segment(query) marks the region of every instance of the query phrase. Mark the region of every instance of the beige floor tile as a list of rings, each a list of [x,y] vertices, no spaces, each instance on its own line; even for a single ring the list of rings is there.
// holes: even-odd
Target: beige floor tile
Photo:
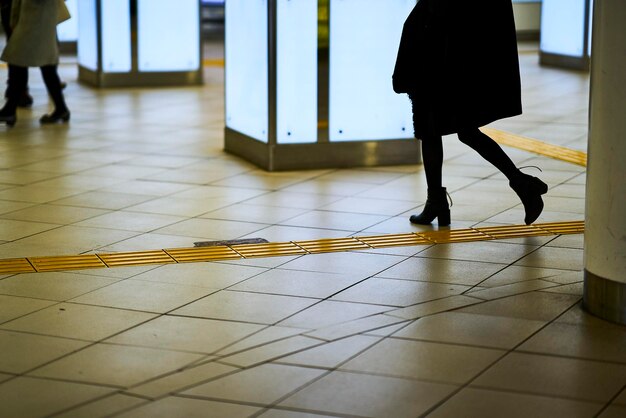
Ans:
[[[372,188],[372,184],[352,182],[327,181],[314,179],[308,181],[300,182],[294,185],[282,188],[285,192],[306,193],[321,195],[342,196],[353,196]]]
[[[346,212],[356,214],[385,215],[392,216],[401,214],[415,207],[416,203],[411,201],[365,198],[350,197],[344,198],[338,201],[322,207],[321,209],[336,212]]]
[[[391,324],[405,323],[406,322],[390,316],[379,314],[331,325],[307,333],[309,336],[323,340],[330,341],[362,333],[374,332],[381,329],[386,328]]]
[[[512,349],[541,328],[546,322],[522,319],[463,313],[457,312],[447,312],[419,319],[410,325],[395,334],[394,337],[449,343],[463,344],[504,349]]]
[[[127,239],[121,240],[106,246],[98,248],[98,253],[109,252],[119,252],[153,250],[168,248],[190,248],[194,246],[194,242],[203,241],[207,238],[199,237],[182,236],[172,235],[168,235],[151,232],[137,235]]]
[[[302,412],[298,412],[290,410],[269,409],[265,411],[268,411],[259,416],[266,418],[330,418],[331,416],[316,413],[312,414]]]
[[[265,206],[246,204],[236,204],[225,208],[210,212],[202,216],[203,218],[236,221],[243,221],[256,223],[273,224],[279,223],[305,213],[306,209],[297,209],[293,208]]]
[[[299,328],[276,326],[268,326],[262,330],[228,346],[218,352],[217,355],[225,356],[265,345],[270,343],[302,334],[308,330]]]
[[[59,248],[59,242],[67,243],[67,247],[81,249],[80,253],[93,250],[131,237],[137,235],[135,232],[107,229],[70,226],[61,227],[19,240],[19,243],[24,245],[51,244]],[[53,253],[47,255],[57,255]],[[77,255],[77,252],[72,253]]]
[[[273,360],[277,360],[287,355],[315,346],[322,344],[320,340],[303,336],[295,336],[283,340],[277,341],[255,348],[219,359],[222,363],[246,368]]]
[[[626,415],[626,407],[622,406],[615,405],[611,405],[606,409],[597,417],[602,418],[618,418],[622,417]]]
[[[412,381],[388,377],[375,376],[338,372],[334,372],[285,400],[279,405],[354,416],[381,417],[413,417],[421,415],[454,391],[457,386]]]
[[[542,321],[551,321],[555,319],[578,302],[579,298],[571,295],[565,295],[553,294],[542,292],[533,292],[524,294],[486,302],[479,305],[470,306],[462,309],[459,312],[524,319]]]
[[[398,178],[403,176],[405,173],[397,172],[374,171],[366,169],[345,169],[343,170],[333,170],[333,171],[318,177],[315,179],[326,181],[353,182],[375,184],[384,184]]]
[[[322,370],[272,364],[264,365],[242,371],[182,392],[184,394],[215,399],[221,399],[235,401],[244,401],[262,404],[270,404],[276,401],[323,374]],[[269,386],[267,382],[274,382]]]
[[[497,417],[504,416],[514,418],[536,417],[540,418],[552,418],[556,417],[579,418],[593,417],[601,408],[603,404],[598,404],[576,401],[502,392],[473,389],[464,389],[428,416],[438,418],[457,417],[461,416],[468,417]]]
[[[222,289],[236,284],[245,280],[245,283],[249,283],[257,278],[248,279],[267,271],[267,269],[258,267],[242,266],[212,262],[205,263],[196,263],[174,264],[161,266],[142,274],[133,277],[133,279],[154,282],[168,283],[193,286],[205,287],[215,289]],[[235,287],[234,290],[252,290],[257,291],[257,289],[246,289]],[[279,293],[277,292],[264,292],[267,293]]]
[[[348,213],[340,212],[320,211],[314,210],[281,223],[285,225],[316,228],[323,228],[352,231],[356,232],[373,226],[387,219],[386,216],[357,213]]]
[[[570,273],[570,271],[564,270],[518,266],[509,266],[480,283],[481,287],[498,287],[532,280],[541,279],[548,281],[552,281],[553,278],[564,273]]]
[[[265,228],[268,225],[252,223],[195,218],[186,220],[160,229],[155,232],[169,235],[196,236],[201,236],[217,240],[227,240],[237,238],[254,233]]]
[[[303,311],[296,314],[281,322],[280,325],[294,327],[317,329],[326,327],[370,316],[389,310],[389,307],[336,301],[324,301],[314,305]]]
[[[117,211],[90,218],[76,224],[79,226],[96,227],[126,230],[140,232],[149,232],[184,220],[187,218],[174,216],[153,214],[141,214],[133,212]]]
[[[194,354],[144,348],[103,344],[97,344],[31,372],[33,376],[44,377],[115,386],[124,388],[135,385],[163,374],[175,371],[201,358],[202,356]]]
[[[70,224],[107,213],[107,210],[56,205],[38,205],[3,215],[4,218],[31,222],[42,222],[54,224],[61,224],[65,225]]]
[[[425,342],[403,340],[392,338],[381,342],[340,367],[341,370],[352,371],[383,375],[457,384],[466,383],[488,367],[505,353],[499,350]]]
[[[284,296],[227,291],[221,291],[190,304],[171,313],[174,314],[207,318],[258,323],[273,324],[314,304],[317,300]]]
[[[77,274],[73,274],[58,272],[42,273],[22,274],[0,280],[0,293],[7,295],[19,296],[60,301],[64,301],[84,294],[96,289],[104,287],[116,282],[118,280],[108,278]]]
[[[363,279],[363,276],[356,275],[348,273],[343,274],[312,272],[291,270],[273,269],[249,279],[232,287],[232,290],[236,290],[263,293],[318,298],[326,298],[354,284]]]
[[[26,185],[50,178],[50,173],[15,169],[8,171],[0,171],[0,183],[10,185]]]
[[[152,399],[156,399],[168,394],[180,391],[191,386],[195,386],[199,384],[213,379],[217,377],[232,373],[238,370],[237,368],[214,362],[211,362],[197,366],[193,366],[139,385],[127,390],[126,393],[134,394],[140,396]]]
[[[351,252],[346,252],[342,253],[337,253],[319,254],[311,255],[297,259],[284,265],[282,268],[306,271],[316,271],[330,273],[342,273],[349,272],[353,274],[364,275],[374,275],[402,261],[402,257]]]
[[[154,197],[142,195],[131,194],[116,192],[109,192],[94,191],[90,192],[82,193],[71,197],[54,201],[55,204],[62,205],[93,208],[102,209],[117,210],[129,207],[155,198]]]
[[[530,280],[513,284],[489,288],[477,288],[465,295],[486,300],[492,300],[501,298],[530,292],[538,290],[544,290],[558,285],[554,283],[542,280]]]
[[[282,364],[289,364],[322,368],[335,368],[341,364],[362,351],[378,342],[381,338],[370,336],[358,335],[331,342],[318,346],[310,348],[295,354],[282,358],[277,361]]]
[[[0,191],[0,200],[9,200],[21,202],[36,203],[46,203],[63,199],[82,193],[83,191],[78,189],[64,188],[51,188],[39,186],[36,184],[33,185],[19,186]]]
[[[594,360],[626,363],[626,352],[622,348],[626,343],[626,330],[622,327],[614,327],[610,328],[581,326],[559,323],[553,323],[534,336],[521,346],[519,350],[526,352],[549,354]]]
[[[126,211],[167,215],[187,217],[195,217],[217,209],[225,207],[237,202],[230,198],[219,198],[202,199],[184,198],[176,196],[162,197],[132,206],[126,207]]]
[[[542,247],[542,248],[520,260],[516,265],[572,270],[581,270],[583,267],[583,251],[580,249],[562,248]]]
[[[483,303],[483,300],[461,295],[455,295],[428,302],[422,303],[412,306],[386,312],[385,315],[406,319],[414,319],[467,306]]]
[[[72,302],[84,304],[104,306],[125,309],[130,309],[164,313],[180,307],[210,294],[217,290],[210,289],[203,287],[164,283],[150,282],[129,279],[75,298]]]
[[[565,313],[555,320],[556,323],[566,324],[584,327],[604,328],[618,330],[623,329],[621,325],[606,321],[587,312],[582,308],[582,303],[578,303],[572,307]]]
[[[162,316],[106,340],[108,342],[119,344],[149,347],[209,354],[246,337],[262,329],[263,326],[250,324],[182,317]]]
[[[308,240],[336,238],[343,238],[351,234],[351,231],[336,230],[316,228],[300,227],[277,225],[273,225],[259,230],[240,238],[262,238],[267,240],[270,242],[282,242]]]
[[[144,399],[132,396],[128,396],[123,394],[116,394],[94,401],[87,404],[79,406],[61,414],[61,418],[81,418],[85,417],[96,418],[103,418],[130,408],[146,403],[147,401]]]
[[[24,373],[34,368],[77,350],[87,345],[87,342],[21,333],[4,331],[0,331],[0,350],[3,354],[0,358],[0,368],[3,372],[19,374]]]
[[[545,292],[572,295],[580,297],[584,296],[583,295],[584,285],[581,281],[580,283],[576,283],[564,285],[548,288],[544,290]]]
[[[12,241],[38,234],[42,232],[61,227],[57,224],[37,222],[24,221],[5,219],[0,219],[0,240],[7,241]]]
[[[374,277],[358,284],[334,296],[332,300],[362,303],[366,303],[404,307],[415,304],[435,300],[454,295],[458,295],[471,288],[467,286],[454,285],[448,284],[419,282],[408,280],[402,280],[378,278]]]
[[[108,337],[119,332],[133,327],[154,317],[154,315],[145,313],[66,303],[62,303],[33,313],[2,325],[3,329],[29,332],[38,334],[95,341]]]
[[[213,199],[219,198],[236,203],[257,197],[257,196],[264,195],[268,192],[265,191],[246,188],[228,187],[204,186],[196,186],[180,192],[172,196],[175,198],[203,200],[210,202]]]
[[[113,186],[100,189],[105,192],[120,192],[130,194],[135,194],[151,196],[164,196],[181,192],[190,188],[192,186],[186,184],[152,181],[138,180],[132,179]]]
[[[43,309],[56,303],[55,302],[44,300],[10,296],[0,295],[0,324],[42,309]]]
[[[423,282],[433,282],[472,286],[477,284],[502,269],[505,265],[466,261],[433,259],[418,257],[410,258],[395,266],[379,274],[379,277],[420,281]]]
[[[16,211],[20,211],[36,205],[34,203],[20,202],[0,200],[0,214],[9,214]],[[10,216],[1,216],[4,218],[10,218]]]
[[[497,242],[474,242],[470,243],[448,244],[434,246],[420,253],[420,257],[435,258],[450,260],[460,260],[495,263],[511,263],[518,260],[537,248],[538,247],[510,244],[505,244]]]
[[[168,397],[127,412],[118,416],[122,418],[167,418],[175,416],[190,418],[221,418],[225,417],[234,418],[246,418],[251,416],[262,409],[256,407],[227,403],[216,402],[203,400],[178,397]]]
[[[0,385],[0,416],[26,418],[46,416],[53,414],[91,400],[104,396],[113,389],[103,387],[58,381],[37,379],[26,377],[21,377]]]
[[[623,389],[621,393],[613,402],[615,404],[619,405],[626,406],[626,389]]]
[[[613,364],[555,357],[551,356],[543,356],[519,353],[511,353],[488,370],[472,383],[473,386],[541,395],[599,402],[608,402],[618,393],[626,382],[626,366],[620,366]]]
[[[342,199],[342,196],[337,196],[321,195],[305,193],[300,193],[281,191],[274,192],[268,193],[246,201],[246,204],[286,208],[290,208],[310,210],[316,209]]]

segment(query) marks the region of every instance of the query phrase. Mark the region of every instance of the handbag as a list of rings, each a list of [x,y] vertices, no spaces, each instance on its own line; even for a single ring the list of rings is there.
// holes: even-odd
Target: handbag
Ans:
[[[65,0],[56,0],[57,2],[57,24],[59,24],[68,20],[72,17],[65,3]]]

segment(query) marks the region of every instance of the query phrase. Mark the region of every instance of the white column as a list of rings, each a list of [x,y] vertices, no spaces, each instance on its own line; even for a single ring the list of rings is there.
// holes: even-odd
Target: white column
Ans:
[[[584,306],[590,313],[612,321],[626,323],[626,23],[626,0],[597,0],[595,6],[591,83],[589,154],[587,177],[585,253],[585,281]]]

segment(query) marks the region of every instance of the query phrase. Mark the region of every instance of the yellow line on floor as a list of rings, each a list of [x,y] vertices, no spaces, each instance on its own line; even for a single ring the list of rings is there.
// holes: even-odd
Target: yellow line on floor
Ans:
[[[204,59],[203,62],[203,66],[208,67],[225,67],[225,60],[223,59]]]
[[[529,225],[520,225],[431,231],[412,233],[341,238],[240,245],[167,249],[131,252],[94,254],[70,256],[32,257],[0,260],[0,274],[11,274],[122,267],[232,260],[327,253],[396,247],[484,241],[541,236],[551,236],[584,233],[584,221],[571,221],[569,222],[547,223]]]
[[[555,145],[518,135],[490,128],[482,128],[481,130],[500,144],[535,153],[544,156],[570,163],[586,167],[587,163],[587,153],[561,146]]]

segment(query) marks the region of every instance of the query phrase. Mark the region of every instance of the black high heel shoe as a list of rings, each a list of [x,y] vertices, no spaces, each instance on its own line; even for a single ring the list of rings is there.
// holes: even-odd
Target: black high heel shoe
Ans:
[[[448,202],[446,188],[442,187],[442,188],[433,190],[429,189],[428,192],[428,196],[423,211],[418,215],[413,215],[409,218],[411,223],[423,225],[430,225],[437,217],[439,226],[449,226],[451,222],[450,207]]]
[[[6,111],[6,109],[2,109],[1,111],[0,109],[0,123],[4,123],[9,126],[14,126],[17,120],[16,113],[14,112]]]
[[[64,110],[66,111],[60,112],[55,111],[51,114],[47,114],[43,115],[40,119],[40,124],[54,124],[59,122],[66,123],[70,120],[70,114],[69,110]]]
[[[530,225],[537,220],[544,208],[544,203],[541,196],[547,193],[549,187],[545,183],[538,178],[520,172],[519,177],[510,181],[509,184],[519,197],[523,204],[525,211],[525,220],[526,225]]]

